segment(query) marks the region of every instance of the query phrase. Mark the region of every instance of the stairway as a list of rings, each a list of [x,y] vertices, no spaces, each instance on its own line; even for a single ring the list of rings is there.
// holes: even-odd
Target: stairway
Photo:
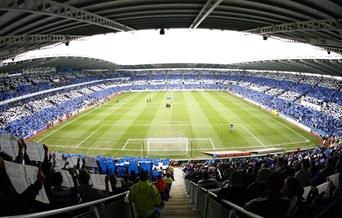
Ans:
[[[174,173],[175,180],[172,185],[170,196],[171,194],[171,198],[167,201],[165,202],[165,206],[164,207],[161,211],[161,217],[159,218],[199,218],[198,212],[192,209],[192,203],[191,205],[190,200],[187,196],[185,192],[185,186],[184,179],[183,177],[181,168],[175,168]]]

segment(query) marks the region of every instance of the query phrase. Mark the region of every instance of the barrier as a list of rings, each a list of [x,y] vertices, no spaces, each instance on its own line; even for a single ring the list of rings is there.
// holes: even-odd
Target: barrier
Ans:
[[[129,203],[125,203],[125,197],[129,192],[125,192],[116,195],[93,201],[63,208],[36,213],[14,216],[10,216],[7,218],[38,218],[49,217],[53,216],[54,217],[87,218],[110,218],[121,217],[134,218],[136,217],[135,213],[134,206]]]
[[[185,187],[190,197],[191,201],[194,205],[194,207],[199,213],[201,218],[208,218],[225,217],[229,217],[230,213],[234,210],[245,215],[246,216],[252,218],[262,218],[262,217],[246,210],[239,206],[227,200],[223,200],[217,201],[217,195],[209,190],[202,188],[198,187],[198,185],[191,181],[185,179]]]

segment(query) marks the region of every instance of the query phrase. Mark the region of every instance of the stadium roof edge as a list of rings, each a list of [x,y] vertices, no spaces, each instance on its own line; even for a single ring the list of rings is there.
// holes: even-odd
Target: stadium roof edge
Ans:
[[[0,73],[17,72],[26,69],[30,69],[38,67],[67,67],[72,69],[87,70],[85,69],[92,70],[107,69],[105,70],[113,69],[117,66],[115,63],[108,61],[100,59],[87,57],[71,56],[58,56],[54,57],[44,57],[32,59],[23,60],[15,62],[5,62],[0,65]]]
[[[245,70],[259,72],[263,71],[274,72],[293,72],[342,77],[342,59],[286,59],[264,60],[231,64],[220,64],[198,63],[179,63],[157,64],[127,65],[118,65],[109,61],[94,58],[71,56],[61,56],[59,57],[48,57],[33,59],[29,59],[16,62],[10,62],[0,67],[0,73],[9,72],[18,72],[24,69],[31,69],[37,67],[53,67],[58,68],[67,66],[69,68],[76,70],[88,70],[92,71],[97,70],[133,71],[160,70],[165,70],[169,69],[178,70],[187,70],[191,69],[198,70],[215,70],[219,71],[236,70]]]

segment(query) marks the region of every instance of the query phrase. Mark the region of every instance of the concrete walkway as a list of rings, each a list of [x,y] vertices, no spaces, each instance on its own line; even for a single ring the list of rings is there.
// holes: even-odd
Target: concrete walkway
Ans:
[[[172,185],[171,191],[170,196],[171,194],[171,198],[167,201],[166,200],[164,208],[161,211],[161,218],[199,218],[198,212],[197,212],[192,209],[192,203],[191,205],[190,200],[187,196],[185,190],[185,186],[184,179],[183,177],[181,168],[175,168],[174,174],[175,180]]]

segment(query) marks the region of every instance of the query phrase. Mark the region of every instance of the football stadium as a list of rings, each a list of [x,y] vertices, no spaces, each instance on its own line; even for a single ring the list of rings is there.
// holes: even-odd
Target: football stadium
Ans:
[[[6,0],[0,2],[0,217],[37,218],[45,217],[144,218],[241,218],[340,217],[342,198],[342,2],[337,0],[316,1],[228,0],[174,0],[162,1],[130,0],[75,0],[71,1],[37,0]]]

